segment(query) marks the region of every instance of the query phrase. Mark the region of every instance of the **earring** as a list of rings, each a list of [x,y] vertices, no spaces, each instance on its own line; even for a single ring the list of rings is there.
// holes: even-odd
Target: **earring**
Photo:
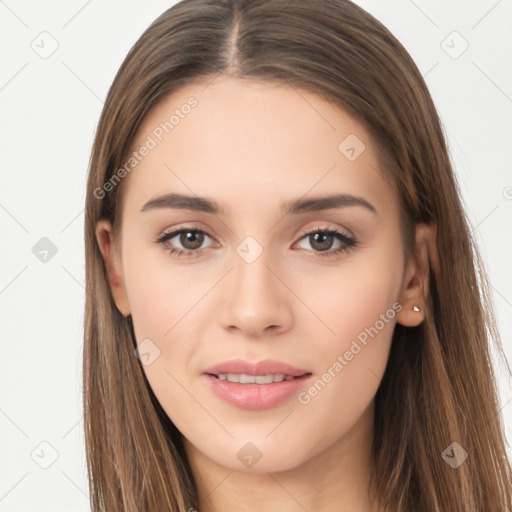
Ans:
[[[413,311],[418,312],[420,311],[420,309],[417,305],[413,305],[412,308]]]

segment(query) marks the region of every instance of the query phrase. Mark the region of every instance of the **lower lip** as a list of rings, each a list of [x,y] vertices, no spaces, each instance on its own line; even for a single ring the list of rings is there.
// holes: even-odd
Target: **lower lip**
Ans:
[[[226,402],[239,408],[247,410],[262,410],[271,408],[276,406],[283,402],[292,395],[299,392],[304,385],[305,381],[311,377],[311,373],[291,380],[268,384],[242,384],[221,380],[209,374],[203,374],[207,380],[213,392],[220,398]]]

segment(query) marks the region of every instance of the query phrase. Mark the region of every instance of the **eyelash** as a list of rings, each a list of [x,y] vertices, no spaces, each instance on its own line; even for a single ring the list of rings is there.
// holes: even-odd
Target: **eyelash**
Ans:
[[[318,227],[318,228],[308,228],[305,233],[299,240],[306,239],[309,235],[318,233],[322,234],[333,235],[345,245],[334,250],[320,251],[313,251],[316,257],[334,257],[350,250],[354,248],[358,245],[358,241],[354,237],[350,237],[341,232],[336,229]],[[177,256],[196,257],[202,255],[203,249],[189,250],[178,249],[166,246],[165,242],[184,232],[202,233],[213,239],[213,237],[206,231],[192,227],[184,227],[168,233],[164,233],[155,240],[155,243],[163,245],[168,252]]]

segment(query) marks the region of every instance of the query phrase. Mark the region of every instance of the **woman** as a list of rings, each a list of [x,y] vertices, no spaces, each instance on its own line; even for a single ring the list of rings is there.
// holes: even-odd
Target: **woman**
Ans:
[[[489,350],[491,337],[502,351],[482,262],[470,232],[435,107],[419,71],[402,45],[369,13],[347,1],[184,0],[161,15],[136,42],[114,79],[100,120],[91,158],[86,205],[86,300],[84,359],[84,418],[91,498],[93,511],[341,510],[374,511],[504,511],[512,508],[512,485]]]

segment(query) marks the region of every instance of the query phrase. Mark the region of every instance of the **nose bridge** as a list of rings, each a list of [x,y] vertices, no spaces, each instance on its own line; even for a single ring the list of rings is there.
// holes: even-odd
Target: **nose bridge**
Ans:
[[[236,250],[238,256],[235,260],[235,273],[237,281],[237,288],[245,292],[249,292],[252,290],[253,295],[263,291],[267,293],[271,292],[274,287],[269,278],[273,274],[268,270],[272,265],[271,250],[262,246],[253,239],[241,243]]]
[[[234,272],[235,286],[234,295],[237,295],[239,300],[249,300],[249,302],[261,298],[265,298],[268,303],[276,299],[278,294],[277,285],[275,278],[270,270],[275,263],[272,262],[272,251],[268,246],[265,240],[265,246],[254,237],[249,235],[245,237],[235,249],[237,257],[234,260]]]
[[[262,244],[252,236],[246,236],[235,249],[235,254],[233,260],[233,269],[230,273],[231,285],[229,289],[229,297],[223,304],[221,315],[221,321],[225,328],[235,326],[244,331],[260,332],[269,326],[286,326],[291,320],[291,313],[286,296],[286,290],[274,274],[279,266],[279,262],[273,260],[271,249]]]

